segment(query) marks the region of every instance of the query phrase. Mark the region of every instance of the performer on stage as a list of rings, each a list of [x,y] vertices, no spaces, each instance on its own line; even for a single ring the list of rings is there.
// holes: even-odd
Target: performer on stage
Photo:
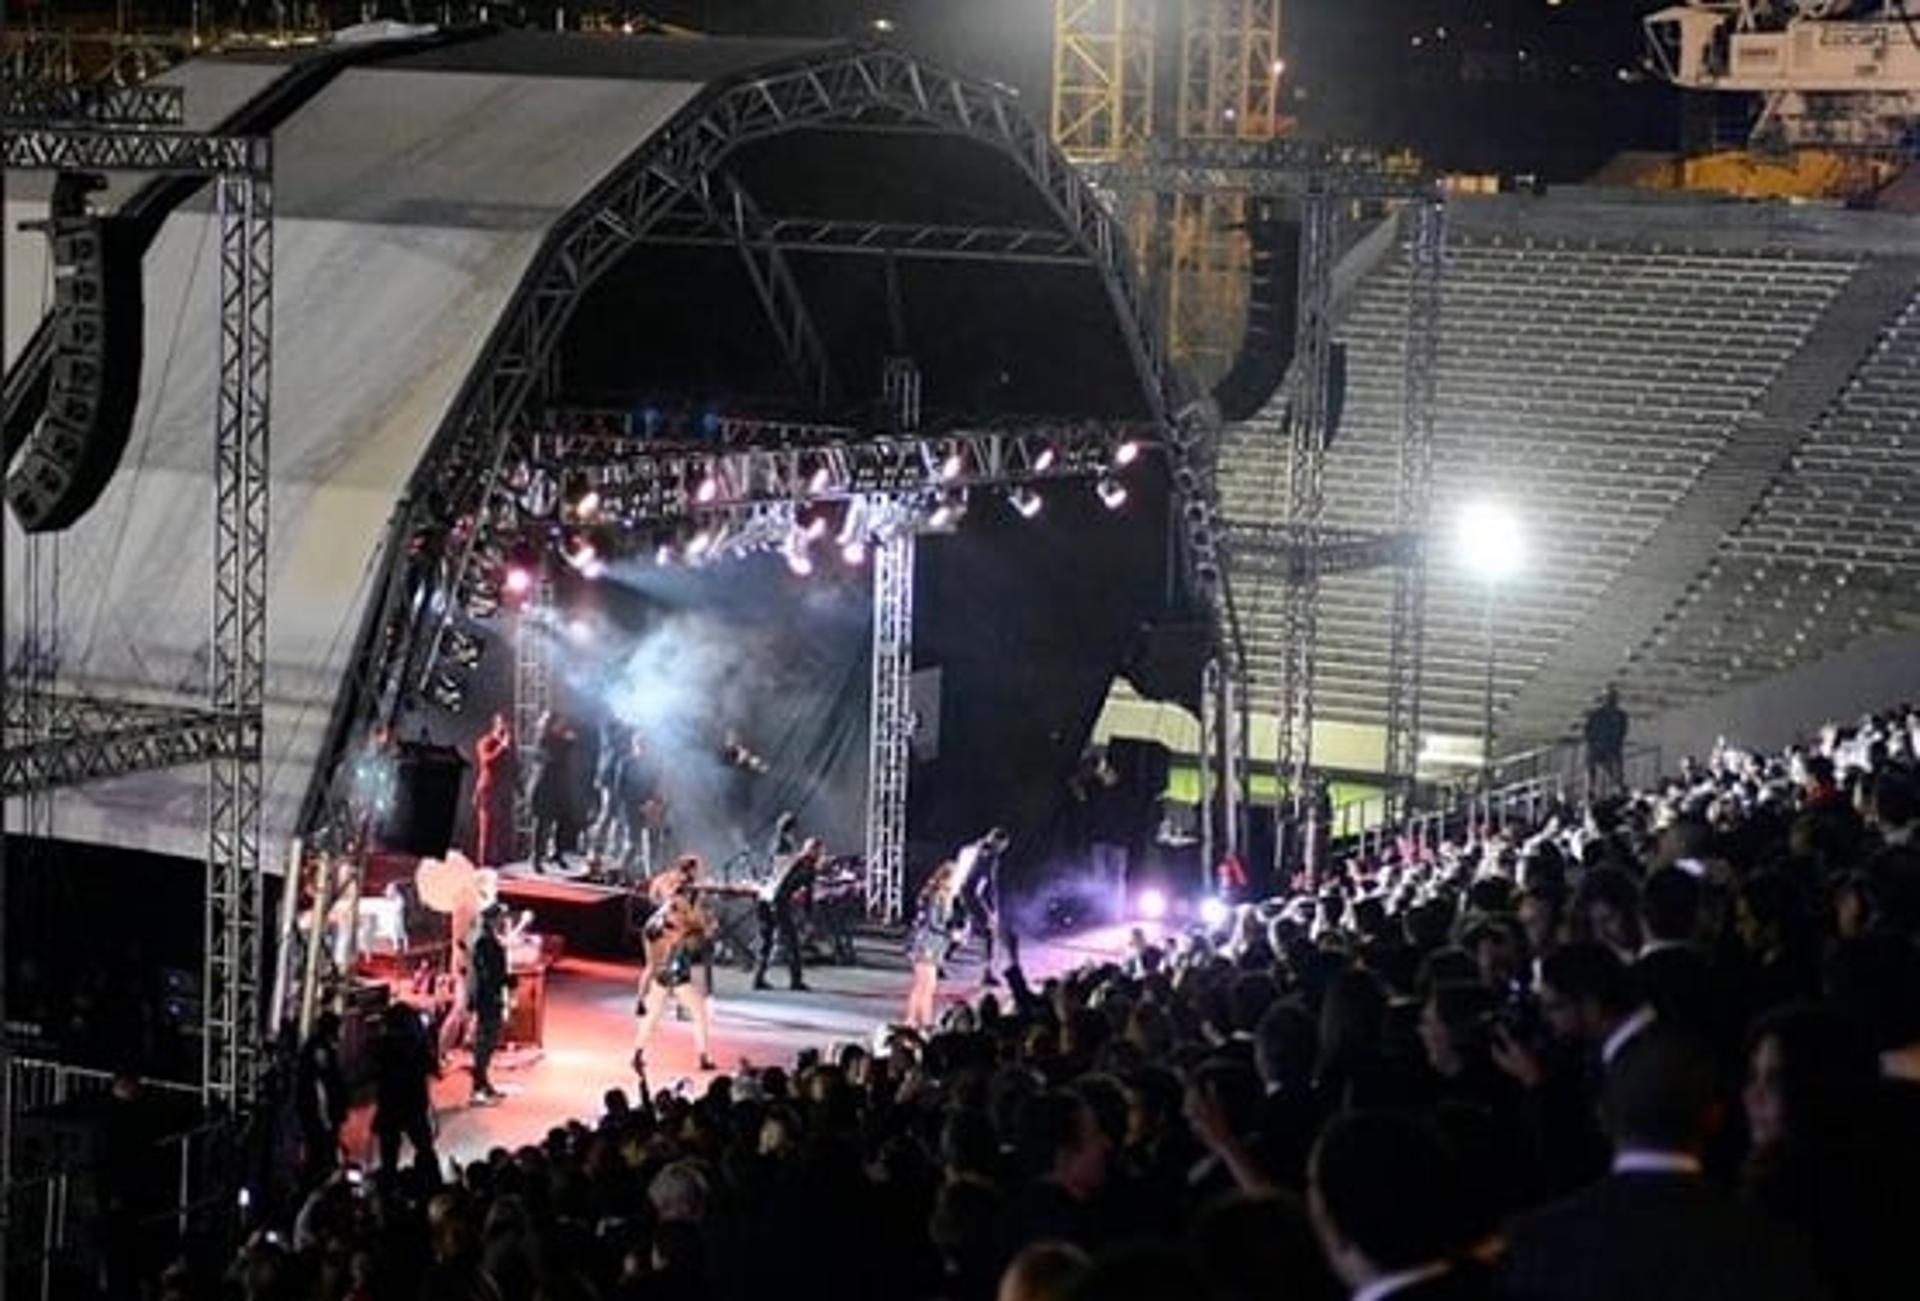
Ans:
[[[468,1009],[474,1015],[473,1078],[472,1104],[478,1106],[496,1104],[503,1096],[489,1083],[488,1068],[504,1022],[511,983],[506,945],[508,908],[497,903],[485,908],[473,945],[468,983]]]
[[[518,758],[510,725],[505,713],[496,713],[488,730],[476,744],[476,777],[472,797],[476,828],[475,860],[478,867],[499,865],[510,858],[513,826],[513,804],[518,785]]]
[[[789,972],[789,989],[803,992],[809,989],[804,980],[802,954],[797,923],[797,896],[814,886],[824,852],[824,843],[815,837],[803,842],[798,852],[775,862],[773,872],[761,888],[759,912],[760,936],[754,987],[758,991],[772,988],[766,978],[777,938],[786,949]]]
[[[960,880],[957,892],[960,910],[971,927],[982,935],[985,948],[985,964],[982,976],[982,986],[997,985],[994,964],[996,938],[1001,930],[999,875],[1000,861],[1010,842],[1008,834],[1003,828],[994,827],[978,840],[966,844],[958,851],[955,861]]]
[[[569,721],[551,711],[542,717],[538,740],[539,765],[530,797],[533,815],[533,845],[531,851],[531,869],[541,872],[549,849],[560,866],[565,866],[564,856],[578,830],[578,794],[573,784],[577,736]]]
[[[649,882],[649,894],[659,902],[643,928],[645,968],[641,976],[636,1013],[639,1017],[633,1061],[636,1072],[644,1070],[644,1052],[670,995],[691,1013],[700,1070],[715,1070],[710,1054],[711,1010],[706,989],[694,976],[713,923],[698,901],[701,861],[690,854]]]
[[[921,890],[909,943],[912,972],[904,1019],[909,1028],[924,1029],[931,1027],[935,1020],[935,1002],[941,966],[946,959],[951,945],[951,935],[959,905],[961,877],[957,863],[948,860],[937,867]]]

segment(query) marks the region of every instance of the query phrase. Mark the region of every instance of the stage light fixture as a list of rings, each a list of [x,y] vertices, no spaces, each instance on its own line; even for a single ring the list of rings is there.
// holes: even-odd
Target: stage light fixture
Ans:
[[[967,499],[964,493],[943,495],[928,518],[927,525],[932,530],[944,530],[956,527],[965,516],[967,509]]]
[[[1153,887],[1142,891],[1137,900],[1137,914],[1142,919],[1150,921],[1158,921],[1165,918],[1169,909],[1169,902],[1164,892]]]
[[[1041,450],[1035,458],[1033,465],[1034,470],[1039,473],[1046,473],[1054,467],[1058,460],[1058,450],[1052,445],[1048,445]]]
[[[1128,495],[1126,487],[1110,475],[1102,478],[1096,486],[1096,492],[1103,505],[1110,510],[1116,510],[1126,503]]]
[[[943,482],[952,482],[960,478],[966,466],[961,451],[957,445],[950,445],[947,453],[940,465],[939,474]]]
[[[447,660],[457,668],[468,670],[476,668],[484,655],[484,643],[476,634],[458,628],[449,630],[444,640],[443,649]]]
[[[704,529],[696,533],[687,543],[686,552],[689,559],[696,559],[704,555],[712,546],[714,539],[711,533]]]
[[[584,645],[592,640],[593,632],[591,624],[583,618],[576,617],[569,620],[565,625],[565,631],[569,639],[577,645]]]
[[[1210,895],[1202,899],[1199,906],[1199,916],[1203,924],[1210,929],[1217,929],[1226,925],[1231,915],[1230,905],[1216,895]]]
[[[524,596],[532,590],[534,581],[531,571],[524,567],[516,565],[507,569],[504,581],[504,589],[507,594],[513,596]]]
[[[710,468],[699,481],[694,494],[696,501],[703,505],[712,503],[717,500],[720,494],[720,481]]]
[[[546,518],[553,514],[560,501],[560,490],[552,475],[543,469],[532,471],[528,476],[526,484],[519,497],[519,504],[527,515],[537,518]]]
[[[806,487],[808,494],[816,496],[825,494],[831,488],[833,476],[829,465],[823,458],[812,470],[807,480]]]
[[[842,561],[850,567],[858,567],[865,564],[867,557],[867,547],[864,540],[856,538],[843,544],[841,548]]]
[[[794,575],[804,577],[812,574],[814,566],[811,558],[804,549],[787,548],[783,552],[788,568]]]
[[[1010,491],[1008,495],[1008,503],[1023,518],[1034,519],[1041,513],[1044,503],[1039,494],[1031,488],[1020,486]]]
[[[589,521],[597,517],[602,507],[602,497],[597,490],[589,488],[575,501],[574,512],[576,517],[583,521]]]
[[[820,507],[814,507],[800,517],[796,526],[800,535],[808,542],[817,541],[825,537],[830,530],[831,526],[827,511]]]
[[[1140,452],[1140,445],[1136,440],[1128,439],[1119,444],[1115,451],[1114,458],[1114,464],[1119,467],[1124,467],[1130,465],[1137,460]]]
[[[465,703],[466,684],[453,672],[442,671],[433,675],[426,693],[431,702],[448,713],[457,714],[463,711]]]
[[[587,570],[599,563],[599,555],[592,542],[584,536],[577,536],[569,541],[565,551],[565,560],[570,567],[583,574],[592,577]]]

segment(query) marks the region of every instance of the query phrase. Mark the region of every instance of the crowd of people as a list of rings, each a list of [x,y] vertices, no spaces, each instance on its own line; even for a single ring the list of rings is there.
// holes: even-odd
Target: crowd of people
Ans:
[[[1288,1298],[1859,1298],[1909,1291],[1902,1227],[1920,1222],[1920,711],[1898,710],[1774,756],[1722,748],[1659,787],[1553,811],[1544,824],[1348,862],[1293,896],[1243,908],[1215,934],[1136,935],[1129,955],[1036,984],[1010,952],[1002,987],[944,1005],[932,1026],[784,1065],[717,1076],[700,1092],[608,1093],[603,1114],[463,1166],[324,1173],[289,1223],[255,1233],[222,1280],[236,1297],[477,1301],[859,1295],[925,1299]],[[163,1280],[160,1295],[186,1297],[208,1283],[182,1266]]]

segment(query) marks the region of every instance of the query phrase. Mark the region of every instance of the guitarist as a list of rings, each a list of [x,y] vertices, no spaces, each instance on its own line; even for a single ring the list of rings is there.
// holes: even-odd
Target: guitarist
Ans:
[[[760,932],[754,988],[761,991],[771,988],[767,978],[776,940],[785,946],[789,970],[789,989],[803,992],[809,989],[803,978],[802,955],[796,916],[798,896],[814,887],[824,853],[824,844],[817,838],[807,838],[797,852],[783,859],[776,859],[773,872],[761,888],[758,912]]]
[[[690,854],[649,882],[649,894],[656,904],[641,932],[645,966],[641,975],[636,1012],[639,1018],[633,1061],[636,1072],[644,1072],[644,1051],[670,996],[691,1013],[700,1070],[715,1070],[710,1054],[711,1010],[707,990],[693,975],[712,930],[712,920],[699,903],[701,862]]]
[[[495,902],[484,911],[471,949],[468,979],[468,1004],[475,1019],[472,1072],[473,1081],[472,1104],[478,1106],[493,1105],[503,1098],[488,1079],[488,1066],[500,1038],[511,983],[505,939],[509,909]]]

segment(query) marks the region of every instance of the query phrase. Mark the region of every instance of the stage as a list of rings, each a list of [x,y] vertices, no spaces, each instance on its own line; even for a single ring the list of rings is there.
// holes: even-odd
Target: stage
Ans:
[[[578,1119],[591,1124],[601,1115],[604,1091],[618,1086],[631,1092],[636,1081],[630,1065],[638,968],[630,964],[567,956],[548,973],[544,1047],[539,1053],[516,1051],[497,1057],[492,1082],[507,1096],[495,1107],[472,1107],[465,1053],[452,1057],[432,1089],[440,1154],[465,1164],[493,1149],[541,1141],[550,1129]],[[789,1066],[804,1047],[830,1050],[848,1041],[870,1044],[875,1027],[898,1020],[904,1004],[909,971],[900,941],[865,935],[859,941],[860,966],[809,966],[809,992],[789,992],[781,968],[773,972],[774,990],[754,992],[750,975],[728,965],[715,968],[713,1056],[723,1073],[739,1070],[741,1064]],[[1114,926],[1058,941],[1023,943],[1023,959],[1033,982],[1088,961],[1123,957],[1128,930]],[[682,1082],[697,1094],[708,1077],[697,1071],[690,1024],[667,1017],[648,1048],[649,1083],[657,1091]],[[977,949],[951,965],[942,987],[944,1003],[978,992],[981,966]],[[364,1107],[353,1115],[344,1139],[351,1158],[371,1167],[375,1156]]]

